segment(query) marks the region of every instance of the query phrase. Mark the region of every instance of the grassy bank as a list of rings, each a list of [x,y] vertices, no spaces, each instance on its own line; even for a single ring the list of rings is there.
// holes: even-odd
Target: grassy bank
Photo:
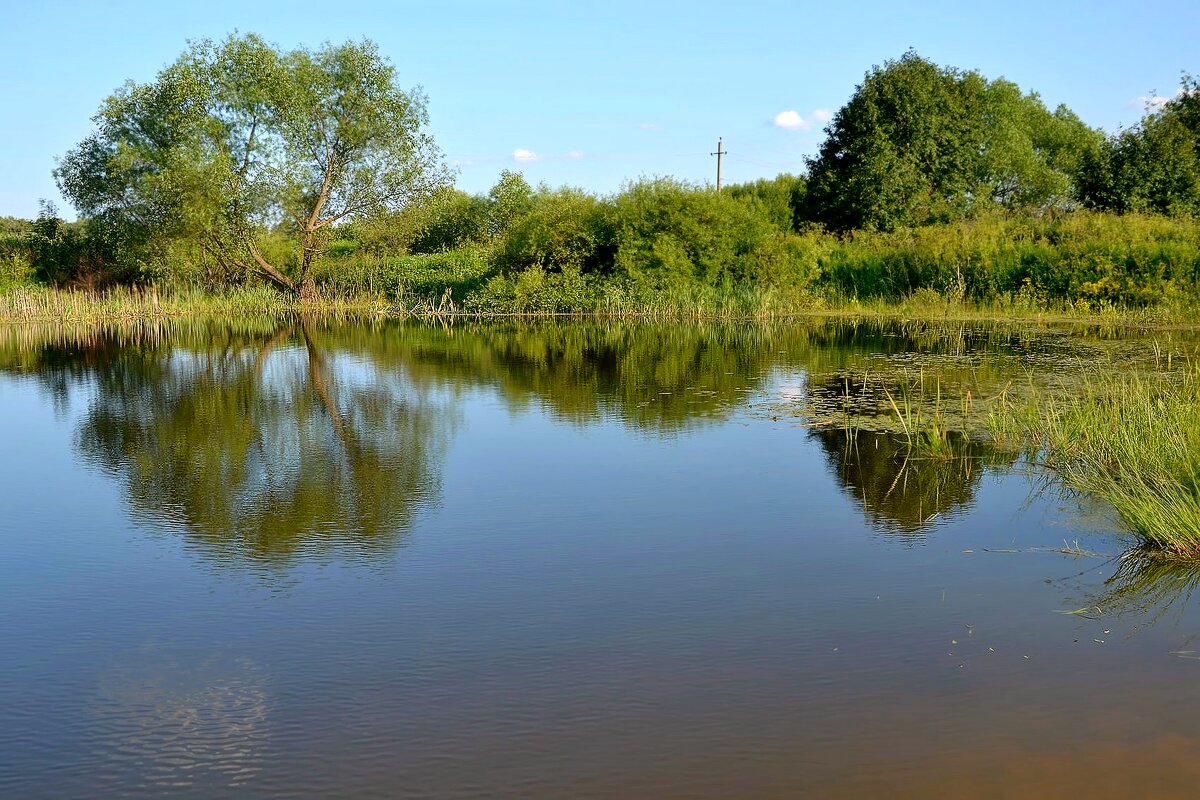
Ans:
[[[291,314],[302,312],[402,317],[451,316],[478,318],[521,316],[544,317],[561,315],[582,317],[661,320],[731,320],[780,321],[817,316],[915,319],[919,320],[1064,322],[1163,327],[1194,327],[1200,319],[1200,303],[1181,297],[1148,307],[1032,300],[1024,295],[1008,295],[985,301],[952,298],[932,290],[922,290],[901,298],[863,300],[834,291],[747,285],[722,288],[697,285],[653,289],[628,283],[592,280],[578,274],[558,275],[530,271],[513,278],[489,282],[483,290],[461,296],[451,287],[441,287],[440,293],[386,292],[377,289],[335,290],[324,286],[317,296],[304,302],[264,285],[250,285],[210,291],[192,287],[118,287],[97,291],[53,288],[26,283],[0,290],[0,322],[61,322],[74,323],[181,318],[228,318]]]
[[[56,289],[33,285],[24,285],[0,292],[0,322],[98,323],[120,321],[138,321],[180,318],[247,319],[296,313],[304,307],[297,301],[267,286],[244,287],[214,292],[191,289],[162,290],[155,288],[118,287],[96,292]],[[393,304],[379,296],[362,295],[351,297],[323,297],[307,304],[311,310],[324,313],[367,314],[388,312]]]

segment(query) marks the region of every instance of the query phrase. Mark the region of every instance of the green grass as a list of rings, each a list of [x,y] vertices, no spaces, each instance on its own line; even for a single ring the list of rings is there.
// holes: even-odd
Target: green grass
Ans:
[[[1200,561],[1200,370],[1188,364],[1182,371],[1163,374],[1100,375],[1085,383],[1076,397],[1040,398],[1018,405],[999,407],[992,417],[996,437],[1035,449],[1041,463],[1069,488],[1105,499],[1147,549],[1174,558]]]
[[[0,322],[43,322],[86,323],[131,320],[147,320],[189,317],[232,319],[288,314],[304,310],[325,313],[393,313],[394,307],[385,298],[367,296],[344,298],[323,296],[302,306],[299,301],[265,286],[255,286],[208,293],[193,289],[167,290],[117,287],[100,293],[51,289],[39,286],[24,285],[0,293]]]
[[[1096,497],[1108,503],[1139,542],[1138,558],[1200,562],[1200,366],[1167,354],[1151,367],[1112,364],[1055,385],[1042,379],[1040,386],[1008,387],[988,398],[972,398],[967,384],[956,387],[955,400],[943,399],[941,381],[920,374],[907,378],[893,374],[863,374],[855,379],[859,387],[851,400],[856,416],[843,416],[828,408],[809,412],[816,425],[889,431],[903,440],[905,459],[948,460],[959,458],[970,443],[989,436],[996,452],[1023,453],[1050,478],[1070,491]],[[870,408],[882,411],[882,417],[871,417]]]

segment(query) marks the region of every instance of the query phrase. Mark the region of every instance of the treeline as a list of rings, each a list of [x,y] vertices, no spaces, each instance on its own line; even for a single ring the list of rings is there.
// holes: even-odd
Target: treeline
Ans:
[[[417,200],[351,215],[317,234],[283,218],[252,229],[243,219],[236,228],[255,258],[328,294],[363,293],[493,311],[637,310],[668,298],[685,304],[744,295],[795,305],[827,297],[898,298],[925,291],[952,301],[1019,298],[1028,302],[1143,305],[1198,293],[1200,281],[1200,86],[1186,75],[1178,93],[1154,105],[1136,126],[1109,136],[1084,124],[1065,105],[1049,111],[1038,97],[1006,81],[935,65],[911,52],[872,70],[826,128],[827,137],[803,174],[737,185],[718,191],[668,178],[642,179],[607,197],[568,188],[532,187],[518,174],[506,170],[488,193],[476,196],[445,187],[420,194]],[[193,229],[177,228],[174,236],[130,235],[130,224],[112,225],[121,208],[111,203],[85,222],[65,224],[47,207],[37,221],[0,223],[0,286],[30,280],[65,286],[149,282],[210,288],[232,287],[262,277],[249,258],[223,257]],[[59,180],[69,195],[88,165],[76,152],[69,180]]]

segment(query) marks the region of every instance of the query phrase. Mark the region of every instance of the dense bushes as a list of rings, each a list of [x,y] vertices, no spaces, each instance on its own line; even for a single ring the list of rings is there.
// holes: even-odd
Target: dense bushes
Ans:
[[[520,174],[504,170],[488,193],[473,195],[451,188],[438,189],[401,208],[394,202],[306,234],[279,214],[253,229],[184,225],[196,211],[177,202],[163,218],[178,235],[156,240],[98,202],[95,219],[66,224],[48,207],[36,222],[0,220],[0,288],[32,280],[58,286],[86,287],[138,283],[221,291],[254,280],[263,260],[284,275],[306,275],[325,296],[364,294],[390,301],[518,312],[789,307],[838,298],[899,300],[917,294],[952,301],[1017,298],[1026,303],[1143,306],[1200,293],[1200,84],[1192,78],[1134,127],[1106,138],[1063,107],[1053,110],[1011,82],[932,63],[911,52],[870,70],[847,104],[834,115],[805,176],[784,175],[716,190],[668,178],[642,179],[607,197],[572,188],[531,187]],[[148,210],[163,199],[147,189]],[[228,254],[246,249],[255,260]]]
[[[313,277],[325,295],[371,294],[405,303],[432,302],[480,311],[549,312],[649,309],[658,305],[710,307],[736,297],[749,304],[787,297],[792,307],[803,298],[901,299],[918,292],[935,292],[945,300],[990,301],[1011,296],[1032,303],[1145,306],[1177,297],[1200,295],[1200,229],[1187,218],[1083,211],[1037,215],[996,212],[975,219],[887,232],[862,230],[838,236],[814,227],[788,231],[758,184],[719,192],[659,178],[635,183],[613,197],[599,198],[571,188],[515,194],[524,200],[498,221],[493,198],[475,198],[480,211],[468,237],[448,237],[437,252],[417,252],[412,243],[389,252],[380,246],[380,232],[364,234],[361,225],[340,231]],[[57,285],[95,285],[102,254],[87,225],[47,217],[0,232],[0,282],[7,285],[36,278]],[[248,272],[221,272],[200,253],[176,249],[171,270],[158,275],[159,284],[226,289],[249,280]],[[296,257],[294,244],[283,231],[262,238],[261,247],[279,264]],[[445,222],[445,209],[422,218]]]
[[[694,282],[724,285],[757,278],[759,260],[782,234],[750,205],[737,202],[729,194],[704,191],[669,179],[639,182],[627,188],[614,202],[617,233],[616,266],[622,274],[658,287]]]
[[[609,203],[579,190],[565,188],[552,192],[541,192],[533,198],[528,212],[521,218],[511,221],[511,227],[498,244],[496,263],[507,275],[531,268],[553,272],[572,270],[587,273],[608,271],[612,266],[613,232],[612,208]]]
[[[30,242],[31,225],[28,221],[11,218],[0,218],[0,291],[30,282],[33,278],[32,253]]]
[[[0,287],[35,281],[50,285],[94,288],[119,282],[132,283],[139,277],[138,265],[129,263],[122,259],[113,237],[109,236],[98,221],[68,223],[60,219],[52,206],[44,204],[42,213],[35,222],[7,219],[0,228]]]

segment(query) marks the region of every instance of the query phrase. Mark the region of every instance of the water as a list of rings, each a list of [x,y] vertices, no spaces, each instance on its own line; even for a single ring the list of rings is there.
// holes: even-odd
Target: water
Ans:
[[[1184,334],[832,322],[777,328],[557,324],[433,325],[260,322],[90,330],[0,329],[0,602],[0,797],[180,796],[537,797],[1063,797],[1192,796],[1200,775],[1197,695],[1200,611],[1190,597],[1195,573],[1116,559],[1130,543],[1104,506],[1047,488],[1024,462],[977,440],[948,462],[911,459],[886,409],[888,396],[937,396],[946,416],[977,423],[982,399],[1001,392],[1064,391],[1087,369],[1167,369],[1195,347]]]

